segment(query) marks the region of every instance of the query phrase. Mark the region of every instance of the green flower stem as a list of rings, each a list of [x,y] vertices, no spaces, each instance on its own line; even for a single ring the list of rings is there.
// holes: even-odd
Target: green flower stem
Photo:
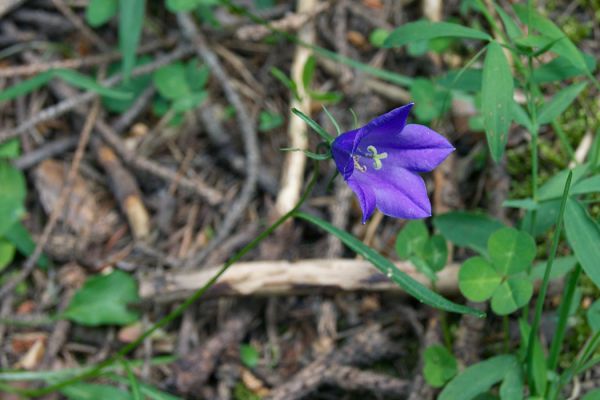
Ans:
[[[564,212],[566,203],[568,196],[572,178],[572,171],[570,171],[566,181],[561,201],[560,209],[556,224],[556,230],[553,237],[552,247],[549,256],[539,294],[537,299],[534,317],[531,327],[529,338],[527,345],[527,354],[526,358],[528,375],[530,379],[529,381],[533,383],[533,364],[532,360],[533,356],[534,341],[537,333],[550,278],[550,274],[557,251],[560,239]]]
[[[315,161],[314,171],[313,175],[306,189],[296,205],[288,212],[263,231],[254,239],[229,259],[215,275],[203,286],[195,292],[172,312],[157,322],[133,342],[123,347],[116,354],[87,371],[58,383],[36,390],[24,390],[11,387],[11,391],[19,394],[33,397],[40,396],[54,392],[59,389],[80,381],[97,376],[107,367],[118,361],[136,348],[147,338],[157,330],[167,325],[179,316],[206,293],[229,268],[233,264],[238,261],[247,253],[254,248],[287,220],[291,218],[305,201],[315,185],[318,175],[318,167]]]

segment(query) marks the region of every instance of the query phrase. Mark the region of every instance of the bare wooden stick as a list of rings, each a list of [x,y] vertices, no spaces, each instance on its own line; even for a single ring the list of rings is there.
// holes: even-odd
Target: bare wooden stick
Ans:
[[[207,296],[223,296],[270,295],[300,293],[310,293],[315,289],[341,291],[378,291],[403,292],[400,288],[389,280],[385,275],[379,272],[367,261],[350,259],[312,259],[295,262],[283,261],[258,261],[233,264],[216,284],[207,292]],[[190,291],[196,290],[208,282],[220,267],[214,267],[197,271],[181,272],[153,277],[141,278],[139,289],[140,296],[144,299],[172,301],[185,298]],[[435,288],[442,294],[455,294],[458,288],[457,277],[459,268],[457,264],[450,264],[439,273]],[[429,279],[417,271],[410,262],[399,262],[395,265],[402,271],[423,284],[429,286]]]
[[[126,216],[135,239],[142,239],[148,235],[150,231],[150,219],[149,214],[143,202],[141,193],[136,180],[128,170],[124,168],[121,162],[111,148],[96,141],[93,145],[97,159],[107,173],[111,188],[119,204],[121,209]]]
[[[278,215],[282,215],[291,210],[298,201],[304,180],[304,173],[306,161],[306,156],[300,151],[286,153],[280,181],[281,187],[274,206]],[[292,98],[290,107],[298,109],[306,115],[310,115],[310,98],[305,91],[302,81],[303,68],[312,51],[303,46],[297,46],[291,68],[291,78],[296,83],[300,100],[294,98],[293,94],[289,94]],[[300,118],[293,116],[289,120],[288,131],[289,148],[306,149],[308,145],[307,126]],[[316,35],[314,25],[310,22],[298,31],[298,39],[306,43],[313,43]],[[299,0],[297,8],[297,13],[306,13],[318,7],[318,0]]]

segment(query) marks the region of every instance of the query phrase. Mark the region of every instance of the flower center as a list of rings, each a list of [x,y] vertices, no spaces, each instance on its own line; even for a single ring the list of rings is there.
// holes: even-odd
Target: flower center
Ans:
[[[388,156],[387,152],[378,153],[377,149],[374,146],[370,145],[367,148],[367,150],[370,154],[367,155],[368,158],[372,158],[373,160],[373,164],[375,169],[378,170],[382,168],[382,164],[381,160],[382,160],[388,157]]]

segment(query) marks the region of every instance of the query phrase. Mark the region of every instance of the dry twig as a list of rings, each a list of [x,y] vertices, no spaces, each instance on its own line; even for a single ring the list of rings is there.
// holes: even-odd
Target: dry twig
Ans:
[[[393,283],[383,274],[374,269],[368,261],[348,259],[313,259],[295,262],[281,261],[262,261],[238,263],[231,266],[207,293],[208,297],[218,295],[262,295],[302,293],[310,293],[317,289],[341,291],[392,291],[402,293],[401,289]],[[140,282],[140,294],[142,298],[156,300],[161,299],[170,300],[183,298],[191,292],[203,286],[215,273],[219,267],[197,270],[143,278]],[[456,293],[458,265],[453,264],[447,266],[439,273],[436,288],[439,292],[447,294]],[[425,285],[429,285],[429,279],[418,272],[410,262],[399,262],[395,265],[402,271]]]

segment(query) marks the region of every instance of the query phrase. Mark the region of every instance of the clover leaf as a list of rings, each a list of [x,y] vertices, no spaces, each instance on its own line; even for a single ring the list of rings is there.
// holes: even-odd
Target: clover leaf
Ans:
[[[492,296],[491,305],[493,311],[499,315],[506,315],[513,312],[527,304],[531,298],[533,293],[533,286],[530,280],[529,280],[520,274],[511,277],[502,282]]]
[[[488,249],[489,255],[497,271],[504,275],[509,275],[525,271],[531,264],[535,257],[536,249],[534,240],[530,235],[525,232],[519,231],[513,228],[502,228],[491,235],[488,244]]]
[[[465,297],[473,301],[480,302],[491,298],[495,291],[501,283],[502,276],[498,274],[494,268],[487,260],[482,257],[472,257],[463,264],[459,272],[459,288]]]
[[[434,387],[442,387],[445,383],[451,379],[457,374],[458,370],[457,362],[454,356],[444,347],[440,345],[435,345],[427,348],[424,353],[424,363],[423,374],[428,384]]]
[[[464,262],[459,273],[459,288],[465,297],[473,301],[479,302],[491,299],[492,310],[499,315],[507,315],[526,305],[531,298],[533,291],[531,280],[526,277],[524,273],[529,270],[535,257],[536,248],[534,239],[527,233],[511,228],[502,228],[495,231],[490,237],[487,244],[487,252],[489,259],[482,257],[473,257]]]
[[[412,254],[420,254],[429,236],[427,228],[425,224],[422,220],[413,220],[408,222],[399,233],[396,240],[395,246],[398,256],[402,259],[407,259]]]

